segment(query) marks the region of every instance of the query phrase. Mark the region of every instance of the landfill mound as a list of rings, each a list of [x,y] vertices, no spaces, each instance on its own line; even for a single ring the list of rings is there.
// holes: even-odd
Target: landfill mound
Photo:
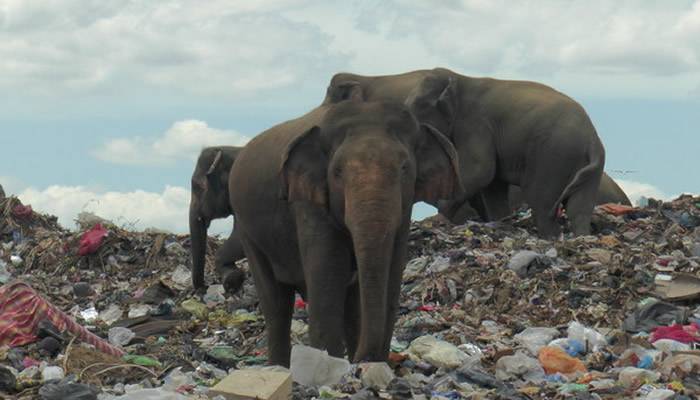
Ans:
[[[308,327],[304,301],[297,299],[292,327],[292,385],[280,378],[275,394],[293,398],[412,398],[459,399],[629,398],[670,399],[695,398],[700,391],[700,271],[700,197],[684,196],[667,203],[652,200],[643,208],[608,205],[597,207],[593,219],[594,235],[550,241],[537,239],[530,213],[525,209],[502,221],[454,226],[437,216],[412,224],[409,241],[410,260],[405,270],[399,313],[388,363],[350,364],[308,347]],[[260,368],[267,362],[264,324],[245,260],[238,263],[247,273],[246,283],[237,295],[227,295],[214,273],[214,253],[222,241],[210,237],[206,259],[207,294],[197,295],[191,287],[189,236],[157,231],[134,232],[87,213],[79,215],[77,232],[59,227],[56,218],[36,212],[13,197],[0,198],[0,283],[0,302],[0,397],[28,399],[165,399],[225,397],[224,381],[242,370],[254,373],[286,372],[279,368]],[[18,307],[20,299],[34,298],[42,308]]]

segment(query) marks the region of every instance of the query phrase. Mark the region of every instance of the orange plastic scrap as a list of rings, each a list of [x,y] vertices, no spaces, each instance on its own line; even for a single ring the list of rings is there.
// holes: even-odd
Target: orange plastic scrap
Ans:
[[[598,206],[598,208],[610,214],[620,216],[618,215],[623,215],[631,212],[635,210],[635,208],[630,206],[622,205],[614,203],[606,203]]]
[[[554,373],[571,374],[577,372],[587,372],[587,369],[582,361],[576,358],[569,356],[562,348],[555,346],[545,346],[540,350],[538,358],[543,368],[547,374],[556,374]]]

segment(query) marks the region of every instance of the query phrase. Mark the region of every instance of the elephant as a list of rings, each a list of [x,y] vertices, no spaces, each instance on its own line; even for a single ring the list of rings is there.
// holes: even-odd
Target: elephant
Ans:
[[[608,175],[604,172],[601,179],[597,194],[595,205],[600,205],[610,203],[615,203],[628,206],[633,205],[622,188]],[[515,210],[521,207],[524,202],[522,190],[517,186],[511,185],[509,188],[508,197],[510,208],[511,210]],[[500,219],[500,217],[496,217],[496,219]]]
[[[189,214],[189,224],[191,239],[192,267],[192,280],[194,288],[198,291],[203,291],[206,287],[204,280],[204,271],[207,236],[207,231],[212,220],[227,217],[234,214],[230,205],[228,179],[231,168],[242,147],[227,146],[205,147],[197,158],[196,166],[191,179],[191,198]],[[230,293],[236,292],[242,285],[246,275],[236,267],[235,262],[245,257],[235,225],[231,234],[217,252],[215,262],[216,270],[222,281],[226,290]]]
[[[239,154],[229,177],[232,207],[236,212],[239,234],[253,277],[267,329],[269,363],[288,367],[290,360],[290,327],[296,291],[308,302],[310,344],[337,357],[346,353],[354,361],[383,360],[387,358],[397,311],[403,270],[406,265],[408,236],[412,206],[417,201],[435,201],[456,196],[461,190],[456,150],[445,136],[429,125],[420,125],[404,104],[393,102],[366,102],[345,101],[335,104],[318,106],[302,117],[279,124],[253,138]]]
[[[419,121],[430,124],[446,134],[457,149],[464,192],[460,197],[434,204],[442,214],[454,223],[463,223],[461,208],[472,208],[468,200],[481,199],[482,213],[489,215],[503,215],[509,212],[507,197],[508,185],[516,185],[522,188],[526,202],[532,206],[534,219],[540,236],[547,238],[558,237],[561,231],[556,215],[561,203],[565,206],[575,235],[588,235],[597,189],[604,169],[605,151],[594,127],[583,107],[572,99],[548,86],[534,82],[468,77],[443,68],[419,70],[397,75],[365,76],[348,73],[338,73],[332,77],[323,104],[331,104],[348,99],[363,101],[394,101],[405,102]]]

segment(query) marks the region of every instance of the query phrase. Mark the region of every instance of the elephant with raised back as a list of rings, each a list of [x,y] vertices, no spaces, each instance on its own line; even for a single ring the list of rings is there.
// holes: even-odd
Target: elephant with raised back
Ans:
[[[325,349],[333,356],[342,356],[346,350],[350,358],[356,360],[383,360],[387,358],[397,311],[403,270],[405,266],[412,205],[418,201],[436,202],[440,199],[453,197],[460,191],[456,151],[448,139],[432,127],[420,125],[407,108],[399,103],[343,101],[337,104],[318,107],[302,117],[277,125],[251,140],[240,153],[230,175],[231,203],[236,212],[239,233],[254,279],[267,329],[269,362],[287,366],[290,360],[290,328],[295,292],[300,293],[308,302],[310,343],[316,348]]]
[[[232,146],[217,146],[203,149],[197,161],[191,180],[191,198],[189,216],[189,223],[191,239],[192,267],[192,280],[194,288],[199,291],[206,289],[204,274],[207,232],[212,220],[227,217],[234,214],[230,204],[228,178],[232,166],[241,148]],[[235,262],[245,257],[235,225],[231,235],[218,250],[215,259],[216,271],[228,292],[232,293],[237,291],[241,286],[245,277],[244,273],[236,267]]]
[[[467,77],[442,68],[385,76],[364,76],[347,73],[336,74],[331,81],[323,104],[329,104],[349,98],[368,101],[388,100],[405,102],[421,122],[429,123],[446,134],[456,147],[459,157],[464,194],[458,198],[434,204],[442,214],[455,223],[463,223],[461,208],[470,207],[469,200],[479,197],[487,215],[504,215],[509,212],[507,191],[510,184],[522,187],[527,203],[531,205],[539,234],[544,237],[556,237],[561,232],[556,216],[560,204],[565,205],[574,234],[589,234],[593,207],[605,160],[605,151],[593,125],[583,108],[575,101],[550,87],[532,82]]]

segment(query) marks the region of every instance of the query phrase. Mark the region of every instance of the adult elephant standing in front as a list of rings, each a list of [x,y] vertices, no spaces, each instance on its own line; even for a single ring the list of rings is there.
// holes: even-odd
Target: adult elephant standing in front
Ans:
[[[234,214],[230,204],[228,178],[232,166],[241,148],[233,146],[217,146],[203,149],[197,161],[191,180],[191,198],[189,214],[189,223],[191,242],[192,266],[192,280],[194,288],[199,291],[203,291],[206,287],[204,279],[205,259],[208,235],[207,231],[212,220],[227,217]],[[245,257],[235,225],[231,235],[222,245],[217,252],[215,261],[216,271],[224,285],[225,289],[230,293],[236,292],[244,282],[245,274],[235,266],[235,262]]]
[[[501,80],[463,76],[446,69],[439,68],[385,76],[364,76],[346,73],[336,74],[330,84],[323,104],[329,104],[348,99],[405,101],[420,121],[431,124],[447,135],[457,149],[465,192],[461,197],[434,204],[442,214],[455,223],[462,223],[463,209],[470,206],[468,201],[479,194],[485,212],[491,215],[505,215],[509,212],[508,201],[508,185],[517,185],[523,190],[526,201],[531,205],[539,234],[544,237],[557,237],[561,230],[556,218],[558,208],[564,204],[574,233],[578,235],[589,233],[591,216],[605,160],[605,151],[593,125],[583,108],[575,101],[554,89],[534,82]]]
[[[230,175],[231,203],[236,212],[239,233],[255,282],[267,328],[269,363],[288,366],[290,359],[290,329],[295,290],[308,301],[310,343],[316,348],[325,349],[333,356],[342,356],[346,349],[351,359],[378,361],[387,358],[397,310],[403,271],[405,266],[412,205],[418,201],[434,201],[455,196],[459,191],[457,156],[453,145],[434,128],[419,124],[406,107],[399,103],[357,102],[345,101],[337,104],[318,107],[302,117],[276,126],[252,139],[240,153]]]

